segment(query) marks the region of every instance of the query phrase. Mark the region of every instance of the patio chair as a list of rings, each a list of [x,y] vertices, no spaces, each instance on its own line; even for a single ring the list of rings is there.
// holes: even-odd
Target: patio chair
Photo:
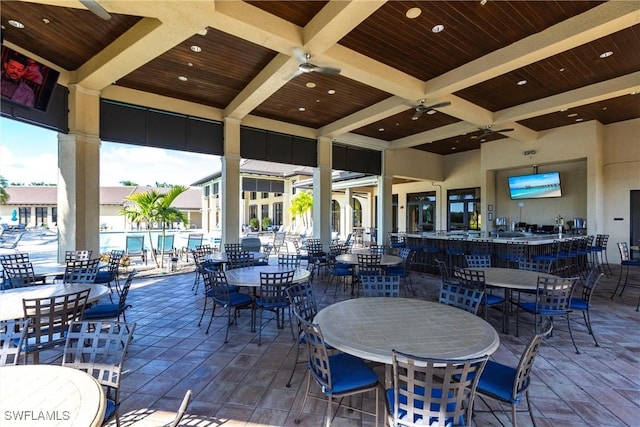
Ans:
[[[479,255],[465,254],[465,260],[468,268],[487,268],[491,267],[491,259],[490,255]]]
[[[30,262],[29,254],[25,252],[21,253],[16,253],[0,255],[0,265],[4,271],[9,266],[13,264],[22,264]],[[46,276],[41,274],[34,274],[36,284],[37,283],[46,283]],[[6,276],[6,272],[2,274]]]
[[[553,327],[552,321],[546,321],[542,328],[542,332],[538,333],[532,337],[521,356],[518,364],[515,368],[490,360],[486,364],[478,382],[476,390],[478,396],[482,401],[486,397],[511,405],[512,425],[516,427],[517,423],[517,405],[521,402],[523,394],[526,400],[528,412],[534,427],[536,426],[529,397],[530,377],[534,361],[544,338],[550,335]],[[496,415],[492,408],[491,412]]]
[[[196,249],[192,251],[192,256],[194,260],[195,266],[195,273],[194,282],[192,286],[192,290],[197,294],[198,289],[200,283],[202,279],[202,273],[204,270],[204,268],[214,269],[220,269],[221,263],[205,260],[205,257],[213,253],[213,248],[209,247],[204,247],[201,245]]]
[[[360,275],[360,284],[362,291],[364,297],[400,297],[400,276],[380,275],[375,276],[365,275]]]
[[[436,258],[434,260],[440,272],[441,280],[442,283],[449,283],[453,284],[458,283],[458,279],[454,276],[451,275],[449,269],[445,263]]]
[[[25,364],[29,354],[33,354],[33,364],[39,364],[39,351],[57,347],[65,343],[65,336],[69,323],[81,319],[90,291],[88,288],[82,291],[50,297],[40,298],[23,298],[23,306],[24,318],[30,320],[26,338],[23,342],[22,349],[25,353]]]
[[[185,394],[177,412],[174,418],[170,423],[165,426],[170,427],[177,427],[180,423],[184,416],[188,406],[191,400],[192,395],[192,391],[190,388]]]
[[[260,317],[258,341],[258,346],[261,346],[261,338],[264,325],[270,320],[264,321],[264,311],[269,311],[274,312],[277,328],[281,329],[284,328],[285,320],[285,313],[288,309],[290,318],[292,338],[295,337],[292,323],[291,322],[291,314],[290,303],[286,293],[286,289],[291,286],[294,274],[293,270],[289,271],[270,273],[260,272],[260,294],[255,300],[255,308],[260,310]]]
[[[578,278],[558,278],[538,277],[536,296],[535,301],[521,302],[517,304],[516,317],[516,336],[519,336],[519,326],[520,310],[525,311],[534,315],[534,321],[535,333],[537,334],[541,318],[549,318],[552,322],[554,317],[562,316],[566,318],[571,339],[577,353],[579,354],[579,350],[573,337],[570,318],[570,303],[573,290]]]
[[[19,263],[9,264],[4,266],[4,273],[6,277],[5,287],[11,289],[32,286],[36,285],[38,282],[31,262],[27,262],[23,263]]]
[[[596,286],[604,274],[600,272],[598,268],[592,268],[588,273],[586,278],[582,284],[581,293],[579,297],[571,297],[569,306],[570,312],[578,311],[582,312],[584,324],[588,331],[588,333],[592,335],[596,347],[599,347],[596,337],[591,324],[590,313],[592,295]]]
[[[115,418],[117,427],[120,426],[119,410],[120,406],[120,389],[121,381],[124,371],[124,362],[129,343],[132,339],[136,324],[131,323],[92,321],[70,322],[65,344],[62,365],[86,372],[94,377],[100,385],[106,389],[106,407],[103,425]]]
[[[226,252],[227,258],[226,270],[229,270],[254,266],[254,259],[252,254],[248,252],[242,251],[237,252],[232,251]]]
[[[441,284],[439,295],[439,303],[450,305],[464,310],[473,314],[477,314],[477,311],[482,302],[484,291],[477,288],[469,288],[457,283],[451,283],[443,281]]]
[[[337,257],[345,252],[347,248],[343,245],[331,245],[329,249],[329,254],[327,257],[327,271],[329,275],[329,280],[325,289],[325,293],[332,286],[334,279],[338,279],[343,285],[343,290],[345,289],[348,279],[353,279],[353,268],[351,264],[342,263],[337,261]],[[334,295],[336,298],[339,284],[336,284]]]
[[[623,269],[626,273],[624,283],[620,292],[619,296],[621,297],[628,283],[629,271],[629,267],[640,267],[640,260],[631,260],[630,253],[628,245],[626,242],[618,242],[617,244],[621,260],[620,268],[620,272],[617,284],[611,296],[612,299],[617,292],[620,285],[622,281]],[[634,284],[631,286],[640,286],[640,284]],[[640,306],[640,296],[637,304]]]
[[[376,373],[366,362],[359,358],[345,353],[329,354],[319,325],[313,324],[302,318],[298,318],[305,335],[308,354],[308,370],[307,385],[304,399],[298,415],[295,419],[295,424],[299,423],[308,397],[325,400],[310,394],[310,389],[312,381],[318,384],[327,403],[324,419],[324,426],[330,427],[333,417],[332,405],[335,399],[340,399],[337,411],[341,406],[342,398],[355,395],[363,395],[371,391],[375,391],[375,397],[374,412],[368,412],[361,408],[345,407],[359,412],[375,416],[375,426],[378,426],[378,377]]]
[[[182,255],[185,256],[185,262],[188,262],[188,256],[190,251],[197,248],[198,246],[202,245],[203,237],[203,233],[192,233],[189,234],[186,246],[182,247],[181,252]]]
[[[145,265],[147,264],[147,251],[144,246],[144,235],[127,235],[126,238],[126,255],[130,258],[136,256],[140,256]]]
[[[304,319],[310,323],[318,312],[317,302],[314,295],[312,283],[308,282],[303,282],[291,286],[286,289],[287,296],[291,304],[292,311],[296,320],[297,328],[297,342],[295,360],[290,376],[286,384],[287,389],[291,386],[291,382],[298,364],[307,362],[305,361],[299,361],[300,346],[306,346],[306,338],[304,333],[303,326],[299,319]]]
[[[262,244],[261,240],[257,237],[245,237],[241,239],[240,246],[240,250],[244,251],[253,252],[260,252],[261,250]]]
[[[18,364],[24,340],[26,336],[30,319],[17,320],[6,320],[0,321],[0,367],[5,366]]]
[[[487,320],[488,316],[488,308],[492,306],[502,305],[504,310],[505,297],[496,295],[487,292],[487,287],[485,279],[484,271],[480,270],[466,269],[455,267],[455,274],[461,284],[467,288],[476,289],[483,292],[482,302],[484,319]],[[504,316],[502,318],[506,320]]]
[[[386,391],[389,426],[416,426],[420,425],[437,426],[471,426],[473,406],[478,381],[488,359],[488,355],[464,360],[432,359],[420,357],[392,350],[393,387]]]
[[[251,296],[237,291],[237,289],[228,284],[225,271],[205,269],[203,271],[203,280],[205,287],[205,299],[201,316],[198,326],[200,326],[206,310],[208,297],[213,299],[213,305],[210,319],[205,333],[208,334],[215,312],[216,305],[219,305],[227,310],[226,333],[224,343],[228,342],[229,325],[233,324],[237,324],[237,319],[240,309],[247,309],[251,310],[251,329],[254,330],[255,326],[254,302]]]
[[[301,257],[300,255],[290,254],[279,254],[278,257],[278,265],[281,266],[285,266],[293,268],[296,268],[300,267],[301,261]]]
[[[122,321],[126,323],[126,310],[129,306],[126,301],[131,284],[133,279],[137,273],[135,269],[130,272],[122,288],[119,293],[118,303],[104,304],[97,304],[85,310],[83,314],[83,320],[97,320],[116,319],[117,321],[121,321],[120,317],[122,316]]]
[[[396,266],[389,266],[384,269],[385,275],[394,276],[401,278],[406,288],[405,295],[407,295],[409,290],[413,296],[415,292],[411,278],[411,266],[415,257],[415,251],[406,247],[404,247],[399,249],[398,255],[402,260],[401,264]]]
[[[154,252],[158,255],[163,255],[161,254],[167,255],[173,257],[175,253],[174,241],[175,241],[175,234],[168,234],[164,236],[164,240],[161,234],[157,236],[157,244]]]
[[[120,293],[119,270],[120,264],[125,252],[124,250],[112,250],[109,255],[109,259],[107,269],[106,271],[98,271],[94,283],[99,284],[106,284],[109,288],[110,292],[109,297],[112,303],[114,301],[112,297],[113,293],[112,283],[115,282],[115,288],[118,294]]]
[[[99,258],[94,259],[67,262],[63,278],[63,283],[90,284],[94,284],[97,276],[99,267]]]
[[[288,247],[285,240],[286,240],[286,232],[275,232],[274,235],[272,246],[272,251],[277,255],[279,254],[283,247],[288,254]]]

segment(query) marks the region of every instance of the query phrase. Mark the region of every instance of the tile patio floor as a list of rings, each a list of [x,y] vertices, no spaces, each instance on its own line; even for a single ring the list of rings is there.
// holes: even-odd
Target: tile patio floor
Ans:
[[[193,398],[182,425],[198,426],[293,426],[306,387],[306,373],[300,364],[290,389],[285,387],[295,356],[295,345],[289,327],[279,331],[271,321],[263,332],[263,345],[258,347],[256,334],[250,332],[248,312],[240,318],[239,325],[231,327],[229,343],[224,344],[225,318],[215,318],[209,334],[205,334],[206,323],[198,328],[203,301],[202,294],[194,295],[192,288],[194,276],[193,272],[176,275],[138,278],[133,284],[128,299],[132,306],[127,313],[127,320],[137,323],[135,337],[129,348],[122,385],[121,421],[123,426],[150,416],[169,420],[187,389],[193,389]],[[557,321],[555,334],[545,342],[535,364],[530,392],[538,426],[640,426],[640,313],[634,311],[640,290],[627,288],[623,298],[608,299],[618,278],[615,265],[614,276],[601,281],[593,299],[592,321],[601,347],[596,347],[583,326],[575,324],[573,332],[582,354],[576,354],[566,331],[566,322]],[[492,359],[515,366],[532,332],[530,320],[521,325],[520,337],[500,333],[501,346]],[[413,280],[417,298],[436,300],[439,279],[435,276],[414,271]],[[325,404],[311,400],[305,408],[300,426],[321,426]],[[341,410],[334,420],[333,426],[373,426],[373,418]],[[325,281],[315,278],[316,296],[321,307],[350,297],[349,292],[339,291],[336,299],[332,289],[325,294]],[[511,425],[509,414],[476,413],[474,419],[477,426]],[[490,323],[499,328],[501,312],[491,309]],[[518,415],[518,426],[532,425],[527,413]],[[373,407],[374,397],[372,393],[365,398],[365,406]],[[476,398],[476,411],[487,408]],[[635,274],[633,279],[640,283],[640,274]],[[50,361],[56,360],[52,351]]]

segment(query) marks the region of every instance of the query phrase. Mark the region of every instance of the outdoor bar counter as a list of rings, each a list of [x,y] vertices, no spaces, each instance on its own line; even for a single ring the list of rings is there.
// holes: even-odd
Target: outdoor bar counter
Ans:
[[[416,250],[416,262],[425,265],[433,265],[433,258],[437,257],[441,260],[447,262],[447,249],[459,248],[466,254],[477,254],[489,252],[494,259],[507,252],[509,244],[522,244],[527,246],[526,252],[528,256],[550,252],[553,242],[570,240],[585,236],[576,236],[563,234],[561,239],[558,234],[526,235],[516,232],[495,233],[494,237],[481,237],[479,233],[426,233],[409,233],[405,235],[407,247]]]

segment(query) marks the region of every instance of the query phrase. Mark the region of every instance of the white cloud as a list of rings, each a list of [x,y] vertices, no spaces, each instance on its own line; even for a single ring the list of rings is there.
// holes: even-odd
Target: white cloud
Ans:
[[[0,146],[0,174],[10,183],[19,183],[28,184],[34,182],[43,182],[49,184],[57,184],[58,178],[58,163],[57,154],[45,153],[35,153],[29,156],[19,156],[14,154],[8,147]]]

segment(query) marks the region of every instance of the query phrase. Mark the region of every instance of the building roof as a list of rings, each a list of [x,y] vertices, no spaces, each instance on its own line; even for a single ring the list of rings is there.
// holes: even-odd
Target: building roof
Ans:
[[[26,205],[32,206],[57,205],[57,186],[14,186],[5,188],[10,198],[6,204],[11,206]],[[144,187],[140,186],[132,187],[123,186],[119,187],[100,187],[100,205],[112,205],[121,206],[125,203],[128,196],[135,193],[139,193],[151,190],[155,190],[161,193],[167,192],[167,188],[157,187]],[[173,206],[182,210],[200,210],[202,206],[202,193],[200,188],[190,188],[179,196],[174,201]]]
[[[254,174],[284,178],[301,175],[306,176],[313,176],[313,168],[309,167],[278,163],[247,159],[242,159],[240,166],[240,174]],[[214,180],[221,176],[221,170],[219,170],[191,184],[193,186],[198,186]]]

